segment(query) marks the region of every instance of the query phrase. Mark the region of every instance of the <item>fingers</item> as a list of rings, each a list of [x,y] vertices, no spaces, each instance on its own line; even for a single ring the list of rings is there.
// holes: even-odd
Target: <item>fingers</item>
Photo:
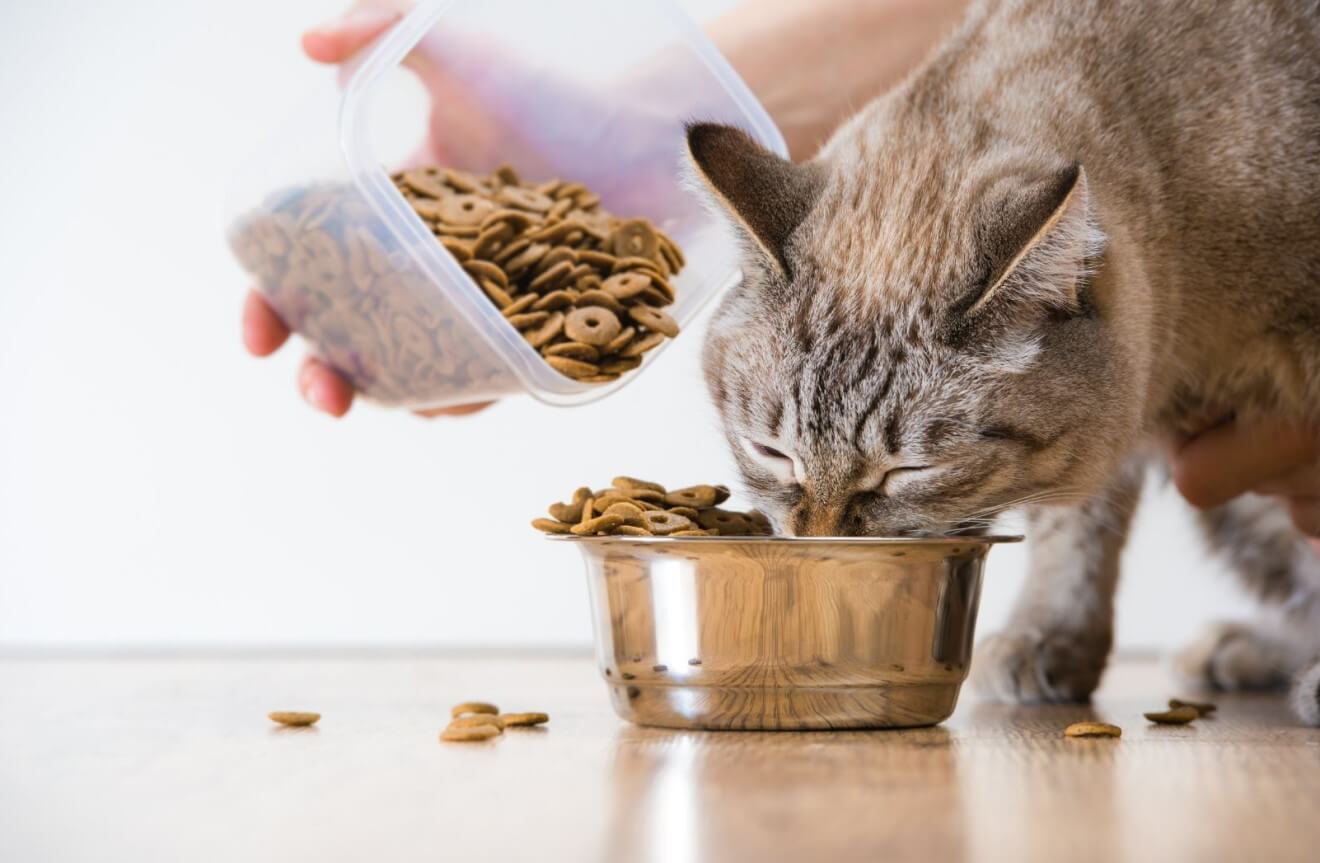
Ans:
[[[283,345],[290,335],[290,331],[267,302],[255,290],[251,290],[245,299],[242,314],[242,339],[247,350],[255,356],[262,357],[269,355]]]
[[[337,418],[344,416],[352,406],[354,394],[352,386],[336,372],[324,363],[312,357],[308,357],[304,360],[297,379],[298,388],[305,401],[314,408]]]
[[[304,360],[297,378],[298,389],[307,403],[316,409],[337,418],[345,415],[351,408],[355,394],[351,385],[339,374],[320,360],[310,357]],[[247,350],[255,356],[267,356],[282,346],[289,339],[290,331],[266,301],[255,291],[250,291],[245,300],[242,315],[242,337]],[[429,417],[468,415],[483,410],[493,403],[486,403],[448,407],[415,412],[420,416]]]
[[[308,357],[303,363],[298,376],[298,387],[303,397],[310,405],[334,417],[341,417],[348,412],[353,400],[353,389],[340,375],[318,360]],[[247,350],[255,356],[264,357],[279,349],[289,339],[290,331],[266,301],[255,291],[250,291],[245,300],[242,315],[242,337]]]
[[[470,405],[464,405],[433,409],[415,411],[415,415],[426,418],[432,418],[442,416],[460,416],[469,415],[486,409],[491,406],[494,402],[487,402]]]
[[[1255,486],[1251,489],[1256,493],[1266,495],[1275,495],[1289,497],[1311,497],[1320,496],[1320,458],[1307,465],[1301,466]]]
[[[308,30],[302,36],[302,48],[309,58],[320,63],[335,64],[344,62],[400,19],[400,12],[365,8],[353,10],[342,18]]]
[[[298,387],[304,398],[312,407],[337,418],[344,416],[351,408],[355,393],[351,385],[341,375],[319,360],[309,356],[304,361],[298,377]],[[472,414],[485,409],[494,403],[488,402],[471,405],[462,405],[414,412],[419,416],[430,418],[444,416],[460,416]]]
[[[1285,475],[1308,467],[1320,457],[1320,434],[1316,430],[1286,423],[1270,421],[1245,425],[1235,422],[1217,427],[1193,439],[1175,453],[1172,460],[1173,480],[1179,491],[1192,505],[1203,509],[1218,506],[1238,495],[1258,488]]]

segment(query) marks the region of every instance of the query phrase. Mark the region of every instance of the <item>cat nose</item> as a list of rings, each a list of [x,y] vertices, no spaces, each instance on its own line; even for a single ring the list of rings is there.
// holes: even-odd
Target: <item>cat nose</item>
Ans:
[[[817,504],[803,507],[794,521],[795,536],[822,537],[850,535],[843,524],[844,507],[840,505]]]

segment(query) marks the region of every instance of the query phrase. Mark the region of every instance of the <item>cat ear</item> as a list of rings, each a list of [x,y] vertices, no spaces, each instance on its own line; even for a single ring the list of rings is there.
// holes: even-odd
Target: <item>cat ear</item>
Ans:
[[[1080,165],[1074,164],[1016,188],[995,202],[994,211],[984,218],[978,230],[977,243],[987,264],[983,289],[970,298],[964,314],[970,320],[997,310],[1021,309],[1023,305],[1043,310],[1075,314],[1081,307],[1079,293],[1092,261],[1103,247],[1103,237],[1092,222],[1087,178]]]
[[[729,214],[741,224],[747,234],[785,275],[790,274],[785,249],[790,236],[806,217],[819,192],[821,175],[815,167],[797,165],[766,150],[746,133],[734,127],[711,123],[694,123],[687,126],[687,142],[691,162],[706,187]]]

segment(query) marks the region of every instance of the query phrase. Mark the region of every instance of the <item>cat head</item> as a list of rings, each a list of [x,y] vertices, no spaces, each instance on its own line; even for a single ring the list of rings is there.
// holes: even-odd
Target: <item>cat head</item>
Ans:
[[[1136,401],[1094,290],[1092,271],[1102,250],[1084,169],[1012,151],[959,161],[948,146],[868,147],[864,131],[838,136],[814,161],[797,165],[771,154],[738,129],[697,123],[689,128],[688,145],[694,174],[743,241],[743,283],[724,298],[712,323],[703,359],[707,382],[750,495],[783,532],[794,535],[936,535],[981,529],[995,512],[1020,502],[1074,499],[1095,489],[1114,470]]]

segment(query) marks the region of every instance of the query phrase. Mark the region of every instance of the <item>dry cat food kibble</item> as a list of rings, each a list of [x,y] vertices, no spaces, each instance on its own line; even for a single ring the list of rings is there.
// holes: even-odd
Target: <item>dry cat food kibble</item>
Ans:
[[[1071,724],[1064,730],[1064,734],[1069,737],[1109,737],[1116,738],[1121,736],[1122,730],[1117,726],[1106,723],[1090,721],[1084,721]]]
[[[549,721],[548,713],[532,712],[500,714],[495,705],[483,702],[465,702],[454,706],[451,710],[452,720],[439,737],[444,742],[477,742],[491,739],[504,733],[505,728],[528,727],[543,724]]]
[[[500,712],[495,705],[482,702],[465,702],[454,706],[451,710],[451,716],[455,718],[469,714],[483,714],[496,715]]]
[[[526,712],[522,713],[503,714],[498,717],[503,723],[504,727],[528,727],[543,724],[548,722],[549,718],[548,714],[541,712]]]
[[[474,742],[487,740],[502,734],[502,729],[491,725],[461,726],[455,726],[451,724],[440,735],[441,740],[451,742]]]
[[[582,382],[609,382],[640,365],[642,354],[679,332],[676,322],[662,309],[676,300],[669,279],[683,268],[685,259],[675,243],[646,219],[621,219],[600,208],[600,198],[581,184],[555,180],[539,183],[523,182],[514,170],[505,166],[489,177],[436,168],[423,168],[396,173],[391,179],[413,208],[509,322],[558,372]]]
[[[456,306],[417,270],[406,243],[382,230],[374,211],[352,186],[324,185],[281,191],[245,217],[231,231],[232,250],[286,324],[312,342],[319,357],[345,375],[357,389],[384,404],[405,405],[440,403],[460,394],[500,393],[516,387],[515,378],[490,348],[467,333]]]
[[[1195,720],[1202,715],[1196,707],[1185,705],[1177,707],[1173,707],[1166,711],[1154,712],[1147,712],[1143,714],[1146,719],[1157,724],[1174,724],[1178,725],[1187,724]]]
[[[730,495],[728,488],[722,485],[701,485],[669,491],[659,484],[624,476],[614,478],[610,488],[595,490],[585,486],[575,490],[569,502],[552,503],[548,509],[550,518],[536,518],[531,523],[534,528],[548,534],[690,537],[701,536],[768,536],[773,532],[766,516],[756,511],[738,512],[718,508]]]
[[[284,711],[276,711],[268,714],[269,719],[284,726],[303,727],[315,724],[321,717],[320,713],[310,712]]]
[[[506,724],[502,716],[486,714],[470,714],[453,718],[449,724],[449,728],[462,728],[488,725],[503,730]]]
[[[676,300],[671,280],[686,264],[678,244],[645,219],[623,219],[601,209],[599,197],[581,184],[563,181],[525,182],[509,167],[484,176],[431,166],[397,173],[391,178],[412,209],[506,319],[552,368],[578,382],[608,383],[640,365],[644,354],[678,333],[677,323],[663,310]],[[407,240],[384,230],[372,207],[353,186],[326,184],[282,191],[242,218],[230,234],[233,251],[287,324],[313,342],[320,357],[346,375],[359,390],[388,405],[451,402],[456,395],[496,394],[519,388],[505,361],[471,332],[458,307],[419,270]]]
[[[1181,700],[1176,698],[1171,698],[1168,702],[1169,709],[1175,709],[1187,707],[1191,708],[1197,711],[1199,717],[1204,717],[1215,711],[1217,708],[1215,704]]]

